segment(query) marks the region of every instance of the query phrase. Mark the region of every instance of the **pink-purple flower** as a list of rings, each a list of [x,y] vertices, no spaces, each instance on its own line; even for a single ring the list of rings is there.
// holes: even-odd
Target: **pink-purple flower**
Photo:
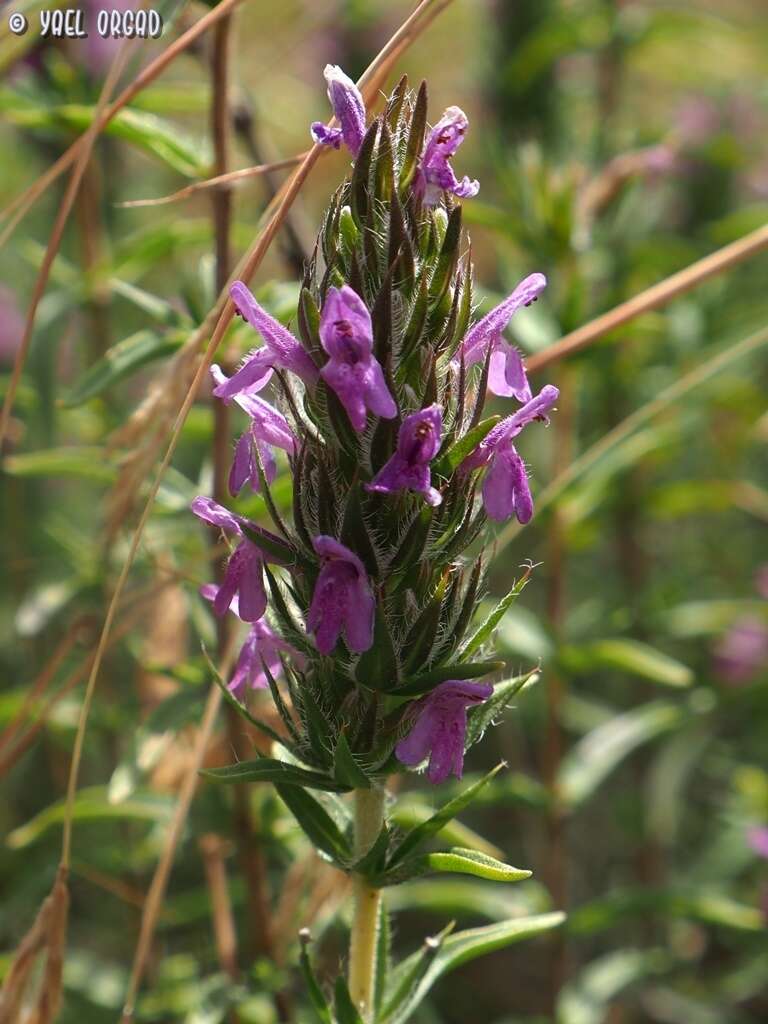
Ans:
[[[768,859],[768,826],[753,826],[747,830],[747,842],[749,846],[755,853],[764,858]]]
[[[457,373],[462,357],[466,367],[485,360],[490,346],[491,351],[488,384],[490,391],[498,396],[513,397],[523,403],[531,400],[531,392],[520,353],[504,340],[503,333],[515,312],[523,306],[528,306],[537,299],[546,286],[546,277],[540,273],[534,273],[522,280],[510,295],[469,330],[452,361],[452,367]]]
[[[440,492],[431,485],[430,463],[439,450],[442,430],[442,409],[437,403],[406,417],[400,427],[396,451],[366,487],[370,491],[390,494],[407,488],[421,494],[430,505],[437,506],[443,501]]]
[[[327,64],[324,70],[328,94],[335,116],[339,123],[339,127],[330,127],[321,122],[313,122],[311,126],[311,135],[314,141],[338,149],[343,141],[355,158],[358,154],[366,131],[366,112],[362,95],[354,82],[336,65]]]
[[[449,680],[440,684],[428,695],[415,703],[413,712],[417,717],[414,725],[408,736],[397,744],[395,754],[401,762],[410,766],[418,765],[428,757],[427,778],[434,784],[443,782],[451,773],[458,778],[462,777],[467,720],[467,709],[483,702],[491,696],[493,689],[492,684]]]
[[[373,354],[373,339],[371,317],[366,305],[351,287],[345,285],[341,288],[329,287],[322,310],[319,330],[322,346],[330,358],[320,371],[323,378],[336,394],[344,407],[355,430],[361,432],[365,428],[367,411],[384,418],[394,418],[397,414],[397,407],[386,383],[382,368]]]
[[[447,191],[460,198],[471,198],[479,192],[479,182],[466,176],[459,182],[449,161],[463,141],[468,125],[468,118],[458,106],[450,106],[428,135],[420,161],[415,184],[416,191],[426,205],[435,205],[439,202],[443,192]]]
[[[265,616],[249,624],[249,632],[242,646],[228,686],[232,693],[241,698],[244,689],[265,689],[269,686],[267,673],[277,680],[282,672],[281,654],[288,656],[301,669],[305,663],[304,657],[270,627]],[[215,603],[220,588],[214,584],[207,584],[199,589],[202,596]],[[235,595],[228,609],[240,618],[239,602]]]
[[[558,388],[547,384],[539,394],[530,400],[515,413],[498,423],[471,454],[463,461],[461,468],[466,471],[487,466],[482,488],[483,503],[488,516],[495,521],[503,521],[514,514],[520,523],[525,524],[531,519],[533,512],[533,503],[528,483],[525,466],[512,441],[526,425],[534,420],[547,420],[547,414],[559,396]]]
[[[243,621],[254,622],[264,615],[267,605],[267,598],[263,580],[263,556],[260,550],[244,536],[241,519],[211,499],[199,495],[191,504],[191,509],[197,517],[212,525],[233,533],[242,539],[230,557],[223,580],[213,601],[214,612],[219,616],[225,615],[236,596],[238,601],[238,614]]]
[[[258,451],[267,482],[271,484],[276,476],[277,468],[272,447],[278,447],[292,454],[295,450],[296,438],[286,418],[258,395],[248,392],[240,392],[233,398],[250,419],[250,425],[236,443],[235,453],[229,477],[229,491],[236,496],[248,481],[254,491],[258,491],[260,485],[256,452]],[[229,379],[215,363],[211,368],[211,375],[217,387],[225,387]]]
[[[358,556],[334,538],[326,535],[319,535],[313,539],[313,546],[322,561],[307,619],[307,630],[314,633],[317,648],[321,654],[328,655],[332,653],[342,631],[350,651],[361,653],[372,647],[375,601],[366,569]]]
[[[222,399],[230,399],[245,391],[259,391],[270,381],[273,368],[288,370],[299,376],[309,387],[316,382],[318,375],[317,367],[295,336],[264,309],[243,282],[237,281],[230,287],[230,295],[240,315],[261,334],[266,346],[250,352],[234,375],[214,388],[214,395]]]
[[[735,685],[747,682],[762,669],[768,669],[768,626],[757,617],[745,616],[732,624],[726,633],[719,639],[714,652],[715,668],[727,682]]]

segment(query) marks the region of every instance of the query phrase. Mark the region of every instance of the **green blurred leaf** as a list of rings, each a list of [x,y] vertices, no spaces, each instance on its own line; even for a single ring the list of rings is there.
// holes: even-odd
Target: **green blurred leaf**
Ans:
[[[246,761],[223,767],[203,770],[202,775],[213,780],[226,783],[255,782],[268,782],[300,786],[335,792],[343,792],[349,788],[336,782],[325,775],[270,758],[263,757],[255,760]]]
[[[54,477],[71,477],[91,480],[101,483],[113,483],[117,476],[117,469],[106,458],[104,449],[99,447],[74,447],[52,448],[6,457],[3,468],[12,476],[27,477],[49,476]]]
[[[570,750],[561,764],[558,786],[561,797],[568,806],[575,807],[587,800],[619,764],[640,746],[680,726],[688,717],[685,709],[673,704],[659,701],[650,703],[616,716],[592,731]]]
[[[431,957],[423,951],[419,951],[400,964],[392,973],[389,991],[398,995],[401,982],[412,973],[416,964],[426,961],[425,969],[414,985],[403,992],[399,999],[385,1002],[383,1024],[405,1024],[440,977],[463,964],[493,951],[504,948],[517,942],[540,935],[560,926],[566,918],[563,913],[553,913],[512,920],[460,932],[445,939]]]
[[[692,670],[680,662],[649,645],[629,638],[609,638],[562,649],[559,655],[561,661],[568,671],[585,674],[594,669],[614,669],[667,686],[676,687],[686,687],[692,685],[694,678]]]
[[[107,787],[97,786],[79,790],[73,803],[72,820],[78,822],[113,820],[142,820],[164,824],[170,822],[175,802],[173,797],[146,792],[136,793],[130,798],[119,803],[110,800]],[[62,822],[66,814],[66,800],[61,800],[44,809],[24,825],[14,830],[7,836],[6,843],[11,849],[22,849],[39,839],[47,829]]]
[[[276,789],[281,798],[286,804],[311,842],[339,864],[343,865],[352,861],[352,851],[348,841],[321,803],[300,786],[277,784]]]
[[[105,355],[88,369],[74,388],[63,400],[64,407],[71,408],[77,406],[88,400],[101,394],[107,389],[135,372],[149,363],[177,351],[187,336],[181,332],[163,334],[153,330],[147,329],[139,331],[111,347]]]

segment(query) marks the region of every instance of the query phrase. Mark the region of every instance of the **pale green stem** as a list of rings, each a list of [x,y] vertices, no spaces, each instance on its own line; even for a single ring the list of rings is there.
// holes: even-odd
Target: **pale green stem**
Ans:
[[[370,886],[362,875],[353,874],[353,888],[354,910],[350,942],[349,971],[349,987],[351,998],[365,1021],[371,1022],[375,979],[377,933],[381,891]],[[354,827],[355,853],[358,858],[366,855],[378,837],[384,820],[385,790],[378,788],[354,790]]]

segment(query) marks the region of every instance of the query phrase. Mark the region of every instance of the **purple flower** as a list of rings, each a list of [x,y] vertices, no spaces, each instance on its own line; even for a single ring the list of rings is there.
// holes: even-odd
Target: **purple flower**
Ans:
[[[479,182],[465,177],[459,182],[449,161],[462,142],[468,126],[468,119],[461,109],[454,105],[446,109],[441,118],[428,135],[421,158],[415,184],[416,191],[426,205],[436,205],[440,200],[443,191],[448,191],[460,198],[471,198],[479,192]]]
[[[251,420],[249,428],[238,440],[229,477],[229,490],[234,497],[248,481],[255,492],[259,490],[258,462],[255,456],[256,449],[259,453],[267,482],[271,484],[275,477],[277,468],[271,446],[279,447],[292,454],[296,445],[296,439],[285,417],[265,401],[253,393],[241,392],[234,399],[247,414]],[[225,387],[229,379],[215,363],[211,368],[211,374],[217,387]]]
[[[198,496],[191,504],[192,511],[199,518],[212,525],[234,533],[243,539],[230,557],[222,583],[217,592],[213,602],[214,612],[221,617],[229,610],[234,598],[238,598],[239,617],[244,621],[253,622],[261,618],[266,611],[267,601],[262,572],[263,558],[261,551],[244,536],[241,524],[243,520],[209,498]]]
[[[357,157],[366,131],[366,112],[362,95],[354,82],[336,65],[327,64],[323,72],[328,86],[328,95],[336,118],[340,125],[337,129],[329,127],[321,122],[313,122],[311,126],[311,135],[314,141],[338,149],[343,140],[354,157]]]
[[[393,493],[403,489],[409,489],[422,494],[430,505],[437,506],[442,502],[442,496],[431,484],[429,464],[439,450],[442,430],[442,412],[439,404],[434,404],[406,417],[399,431],[396,451],[370,483],[366,485],[366,490],[384,493]]]
[[[514,397],[521,402],[528,402],[531,398],[531,391],[519,352],[504,340],[503,333],[514,313],[522,306],[527,306],[536,300],[546,286],[546,276],[536,272],[522,280],[507,299],[497,306],[469,330],[451,364],[457,373],[462,356],[466,367],[485,360],[489,346],[491,350],[488,385],[491,392],[499,396]]]
[[[313,539],[313,545],[322,562],[307,619],[307,629],[315,634],[316,645],[321,654],[328,655],[334,650],[339,636],[343,629],[348,648],[360,654],[372,646],[375,602],[366,570],[358,557],[342,544],[330,536],[320,535]]]
[[[524,405],[517,412],[498,423],[471,454],[461,463],[461,468],[465,471],[487,466],[482,488],[484,506],[489,517],[496,521],[504,521],[514,513],[520,523],[525,524],[532,518],[533,505],[524,464],[511,441],[528,423],[538,419],[546,421],[546,414],[558,398],[559,392],[557,388],[547,384],[539,394]]]
[[[228,687],[232,693],[240,697],[244,688],[261,689],[268,688],[267,670],[274,680],[278,678],[282,670],[281,653],[289,655],[300,669],[305,665],[305,658],[273,630],[264,616],[257,621],[250,623],[249,632],[241,649]],[[215,603],[220,588],[213,584],[207,584],[199,589],[202,596]],[[240,618],[239,602],[236,595],[230,603],[229,610]]]
[[[244,391],[259,391],[269,382],[273,367],[288,370],[298,375],[309,387],[316,382],[318,374],[317,367],[294,335],[262,308],[244,282],[237,281],[230,287],[230,294],[239,314],[263,336],[266,346],[250,353],[246,358],[238,371],[228,380],[214,388],[214,395],[223,399],[233,398]]]
[[[359,432],[364,430],[366,422],[366,411],[388,419],[397,416],[397,407],[387,387],[381,366],[372,354],[373,346],[372,327],[370,313],[361,298],[346,284],[341,289],[329,287],[322,310],[319,331],[322,344],[330,358],[320,371],[323,378],[336,394],[344,407],[355,430]]]
[[[442,782],[452,773],[458,778],[462,776],[468,707],[482,703],[490,697],[493,691],[492,684],[449,680],[440,684],[427,696],[418,701],[414,706],[418,716],[414,726],[408,736],[396,745],[396,755],[405,765],[416,766],[429,755],[427,778],[434,784]]]
[[[768,827],[764,826],[754,826],[747,830],[747,842],[749,846],[755,853],[764,858],[768,859]]]
[[[728,683],[735,684],[746,682],[764,667],[768,666],[768,627],[759,618],[745,617],[733,623],[729,630],[720,638],[715,649],[715,667]]]

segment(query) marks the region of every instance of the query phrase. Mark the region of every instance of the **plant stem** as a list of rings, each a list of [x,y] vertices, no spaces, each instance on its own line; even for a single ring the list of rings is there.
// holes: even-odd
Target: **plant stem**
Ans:
[[[349,976],[349,988],[352,999],[365,1021],[371,1020],[375,979],[375,960],[381,891],[370,886],[362,875],[353,875],[354,912],[350,943]],[[383,788],[354,790],[354,824],[355,852],[357,857],[363,857],[375,842],[380,832],[384,819],[385,792]]]

